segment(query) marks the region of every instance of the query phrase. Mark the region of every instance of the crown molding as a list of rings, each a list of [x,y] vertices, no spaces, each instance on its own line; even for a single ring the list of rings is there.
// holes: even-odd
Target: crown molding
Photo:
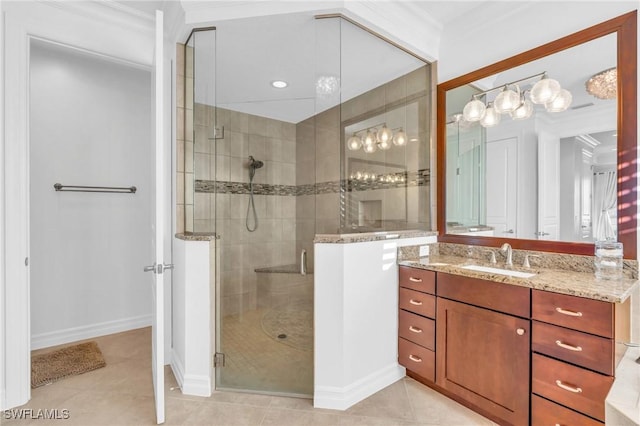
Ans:
[[[78,15],[88,19],[119,27],[125,30],[148,34],[154,32],[155,28],[155,16],[141,11],[112,0],[74,1],[55,0],[37,0],[36,3],[53,7]]]

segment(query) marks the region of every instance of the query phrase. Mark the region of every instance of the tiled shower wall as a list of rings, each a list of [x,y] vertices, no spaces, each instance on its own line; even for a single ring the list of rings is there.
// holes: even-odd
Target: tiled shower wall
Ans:
[[[195,143],[194,147],[195,177],[194,232],[216,232],[221,246],[220,254],[223,316],[256,308],[257,300],[256,268],[278,265],[292,264],[296,262],[296,130],[294,124],[195,103],[194,118]],[[264,161],[264,166],[256,171],[254,178],[254,199],[259,227],[253,232],[248,232],[246,225],[247,211],[249,203],[249,177],[248,158],[251,154],[257,160]],[[213,127],[224,128],[224,135],[220,138],[213,138]],[[252,212],[249,225],[253,225]]]
[[[301,122],[296,125],[297,141],[296,175],[298,188],[313,184],[315,195],[302,190],[297,198],[296,215],[297,252],[307,249],[309,266],[313,261],[313,240],[316,234],[332,234],[349,231],[349,229],[341,230],[341,214],[346,214],[346,209],[356,209],[359,201],[383,200],[384,230],[405,229],[430,229],[430,161],[429,98],[431,94],[430,69],[427,65]],[[392,107],[413,102],[417,103],[417,110],[415,127],[417,140],[408,143],[406,147],[392,147],[384,159],[388,161],[392,154],[399,155],[411,177],[406,184],[385,186],[381,188],[362,186],[349,192],[340,192],[345,183],[341,178],[341,124],[347,122],[353,122]]]

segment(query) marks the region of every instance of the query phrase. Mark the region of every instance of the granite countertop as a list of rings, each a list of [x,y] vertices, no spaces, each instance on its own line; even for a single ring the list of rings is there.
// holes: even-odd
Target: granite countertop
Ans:
[[[535,273],[534,277],[524,278],[471,270],[460,268],[466,265],[477,265],[502,269],[506,268],[501,264],[492,264],[459,256],[445,255],[434,255],[414,260],[407,260],[399,262],[400,265],[408,266],[435,271],[476,278],[547,291],[582,297],[616,303],[624,302],[631,294],[640,281],[630,278],[622,278],[618,280],[598,280],[593,273],[579,272],[565,270],[512,267],[511,270],[524,272]]]
[[[215,233],[207,232],[187,232],[183,233],[179,233],[175,234],[175,238],[187,241],[210,241],[218,239],[217,235]]]
[[[374,241],[404,238],[412,238],[437,236],[437,231],[409,230],[403,230],[401,231],[393,231],[373,232],[359,233],[337,234],[317,234],[314,239],[314,243],[325,243],[342,244]]]

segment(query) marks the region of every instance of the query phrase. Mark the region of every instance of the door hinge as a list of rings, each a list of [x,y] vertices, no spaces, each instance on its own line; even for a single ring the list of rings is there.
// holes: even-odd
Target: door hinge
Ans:
[[[224,353],[215,353],[213,356],[213,367],[215,368],[220,367],[224,367],[225,365],[225,357]]]

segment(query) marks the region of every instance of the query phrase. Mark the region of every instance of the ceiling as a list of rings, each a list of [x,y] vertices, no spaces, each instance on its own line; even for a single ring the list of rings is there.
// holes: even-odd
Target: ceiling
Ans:
[[[196,33],[196,68],[202,70],[215,68],[215,72],[201,73],[196,77],[196,102],[215,104],[221,107],[289,122],[296,123],[420,67],[424,63],[365,31],[345,21],[341,25],[335,20],[315,20],[313,12],[255,17],[206,23],[216,26],[215,49],[211,48],[212,37]],[[409,1],[402,4],[416,13],[428,17],[429,21],[440,27],[482,5],[483,1]],[[341,91],[331,96],[316,97],[316,79],[321,76],[340,77]],[[149,14],[163,5],[164,1],[142,1],[120,0],[117,2]],[[207,4],[233,6],[231,2],[213,1],[181,1],[184,10],[196,8],[202,10]],[[274,80],[286,80],[290,85],[284,89],[275,89],[269,84]]]
[[[292,14],[224,21],[216,25],[214,50],[210,35],[195,33],[194,47],[196,54],[196,102],[215,104],[220,107],[294,123],[298,122],[423,66],[423,62],[348,22],[337,19],[316,19],[309,13]],[[339,77],[340,90],[332,95],[316,96],[316,82],[321,77]],[[283,89],[275,89],[270,83],[275,80],[285,80],[289,85]],[[211,70],[215,61],[215,72],[204,73],[197,70]]]

